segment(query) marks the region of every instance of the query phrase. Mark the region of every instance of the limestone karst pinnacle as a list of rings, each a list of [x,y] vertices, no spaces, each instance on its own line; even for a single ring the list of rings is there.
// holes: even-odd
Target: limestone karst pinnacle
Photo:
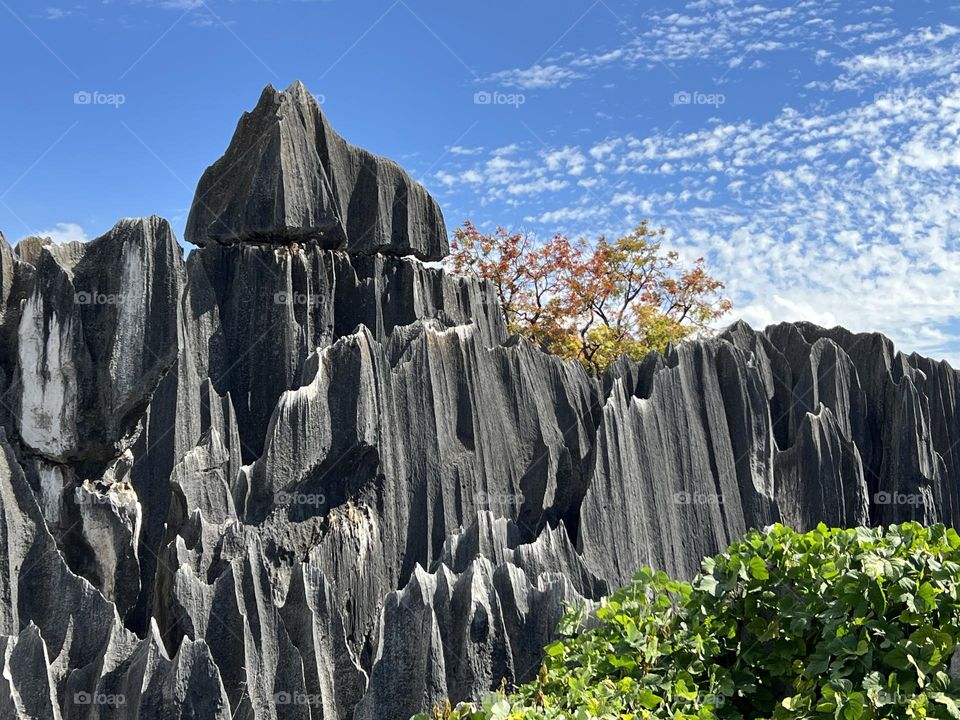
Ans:
[[[186,227],[185,239],[193,244],[249,242],[276,243],[312,240],[327,248],[370,254],[414,255],[425,260],[439,260],[448,253],[448,240],[442,214],[436,201],[396,163],[350,145],[333,129],[313,95],[299,82],[282,91],[266,86],[254,110],[242,116],[226,154],[205,172],[200,181]]]
[[[30,239],[13,248],[0,236],[0,586],[0,719],[402,720],[450,696],[455,702],[534,674],[566,603],[597,599],[645,564],[690,578],[702,556],[715,553],[746,530],[781,520],[793,525],[883,523],[906,519],[960,524],[960,377],[948,364],[898,352],[886,337],[797,323],[755,330],[740,322],[712,339],[686,343],[638,362],[622,359],[599,379],[508,334],[491,287],[397,255],[442,256],[446,242],[438,209],[401,170],[341,143],[299,84],[281,94],[270,88],[241,126],[232,151],[257,153],[266,165],[221,162],[206,174],[198,194],[217,201],[192,213],[190,238],[203,244],[186,258],[168,223],[158,217],[122,221],[97,240],[67,247]],[[419,202],[418,221],[363,204],[371,198],[396,198],[400,187]],[[359,181],[354,161],[386,168]],[[223,217],[238,221],[232,234],[216,230]],[[257,127],[273,139],[255,143]]]

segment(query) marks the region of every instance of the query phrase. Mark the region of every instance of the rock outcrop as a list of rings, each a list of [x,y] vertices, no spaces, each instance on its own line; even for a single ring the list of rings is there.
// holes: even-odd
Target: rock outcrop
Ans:
[[[948,364],[901,353],[883,336],[788,323],[757,332],[740,322],[714,338],[682,344],[640,362],[620,361],[599,380],[508,335],[491,288],[401,256],[440,257],[446,242],[438,209],[403,172],[339,141],[301,85],[280,93],[270,89],[242,123],[228,156],[204,176],[191,220],[191,237],[205,245],[185,258],[168,224],[157,218],[126,220],[91,243],[60,246],[36,238],[0,247],[0,714],[13,718],[402,719],[447,697],[457,701],[534,676],[566,603],[594,602],[646,564],[689,578],[704,555],[715,553],[747,529],[781,521],[800,527],[885,523],[908,518],[960,524],[960,378]]]
[[[312,240],[330,249],[345,249],[352,253],[410,255],[431,260],[441,259],[447,253],[447,233],[438,203],[397,164],[346,143],[333,129],[313,96],[297,81],[284,91],[266,87],[255,109],[243,116],[225,156],[207,170],[200,182],[187,225],[186,240],[201,246],[213,241],[228,244],[251,241],[272,244]]]

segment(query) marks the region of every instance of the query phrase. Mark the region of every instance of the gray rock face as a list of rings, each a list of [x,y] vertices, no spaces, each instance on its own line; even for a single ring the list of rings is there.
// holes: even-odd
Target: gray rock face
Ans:
[[[69,253],[58,246],[19,248],[21,256],[34,259],[32,289],[20,307],[12,387],[19,438],[36,454],[54,462],[91,462],[106,465],[126,449],[153,391],[176,360],[178,337],[175,309],[183,293],[184,276],[180,249],[166,220],[154,218],[121,221],[105,236]]]
[[[57,720],[61,718],[53,679],[50,673],[50,662],[44,642],[36,626],[31,625],[16,636],[5,636],[0,639],[0,652],[3,656],[3,670],[0,682],[0,705],[4,717],[19,720],[29,720],[33,718],[51,718]]]
[[[238,131],[234,160],[246,149],[259,158],[255,167],[220,162],[204,179],[219,204],[207,219],[195,206],[191,227],[209,241],[186,260],[167,223],[157,218],[124,221],[91,243],[57,246],[38,238],[0,249],[0,718],[214,718],[330,720],[404,718],[448,697],[455,702],[534,676],[566,603],[595,601],[648,564],[683,578],[747,529],[780,520],[794,526],[874,524],[909,519],[960,524],[960,381],[948,364],[898,353],[884,337],[789,323],[758,332],[740,323],[713,339],[687,343],[639,362],[621,361],[599,380],[506,334],[492,288],[395,255],[440,256],[426,210],[391,218],[378,198],[420,192],[392,167],[359,180],[366,156],[339,141],[298,85],[281,94],[271,91]],[[214,232],[220,216],[243,219],[235,237]],[[284,201],[264,208],[263,193]]]
[[[93,557],[98,587],[105,598],[113,602],[121,614],[125,614],[133,605],[139,593],[139,562],[138,557],[140,533],[142,522],[142,511],[135,492],[128,481],[111,479],[106,482],[94,483],[87,481],[75,489],[74,501],[79,511],[81,522],[79,531],[87,546],[98,549]]]
[[[326,248],[343,248],[353,253],[407,255],[434,260],[443,258],[448,252],[447,235],[439,204],[397,164],[348,144],[334,131],[313,96],[297,81],[283,92],[267,86],[254,110],[242,117],[226,155],[206,171],[200,182],[187,224],[186,240],[194,244],[252,242],[275,244],[305,241],[317,242]]]

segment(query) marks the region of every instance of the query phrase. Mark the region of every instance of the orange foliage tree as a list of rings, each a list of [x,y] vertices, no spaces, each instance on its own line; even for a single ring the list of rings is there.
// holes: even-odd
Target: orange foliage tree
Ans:
[[[493,284],[510,331],[527,337],[544,350],[568,359],[575,359],[597,374],[623,354],[638,360],[651,351],[663,351],[670,343],[708,332],[713,322],[730,311],[731,303],[721,295],[724,285],[706,272],[704,258],[699,258],[689,267],[681,267],[679,255],[662,247],[663,229],[652,229],[645,220],[632,232],[612,242],[602,237],[593,246],[558,235],[546,242],[535,242],[529,235],[498,228],[492,235],[483,234],[469,221],[456,231],[448,264],[456,274],[476,276]]]

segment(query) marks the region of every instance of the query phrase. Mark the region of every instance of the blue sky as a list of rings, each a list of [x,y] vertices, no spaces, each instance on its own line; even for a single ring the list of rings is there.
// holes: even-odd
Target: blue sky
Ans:
[[[198,178],[226,147],[240,114],[254,105],[263,86],[301,79],[319,98],[334,125],[349,141],[400,161],[440,199],[451,228],[469,217],[483,228],[499,224],[540,234],[616,235],[646,217],[669,228],[669,241],[688,258],[704,255],[735,301],[735,315],[758,327],[774,321],[802,319],[888,333],[904,349],[960,360],[960,0],[701,0],[641,3],[613,0],[492,2],[300,0],[89,0],[83,2],[0,0],[1,89],[0,228],[11,242],[36,232],[60,239],[97,237],[121,217],[160,214],[181,232]]]

